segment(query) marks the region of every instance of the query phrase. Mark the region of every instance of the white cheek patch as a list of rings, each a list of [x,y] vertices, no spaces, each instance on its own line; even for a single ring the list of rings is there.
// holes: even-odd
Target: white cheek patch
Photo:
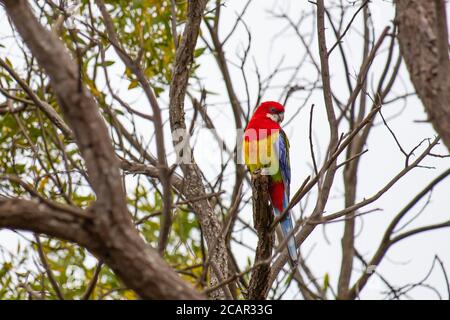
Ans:
[[[267,117],[275,122],[278,122],[279,120],[277,115],[272,114],[268,113],[267,116]]]
[[[276,114],[272,114],[268,113],[266,116],[270,119],[274,121],[274,122],[281,123],[283,121],[284,117],[284,113]]]

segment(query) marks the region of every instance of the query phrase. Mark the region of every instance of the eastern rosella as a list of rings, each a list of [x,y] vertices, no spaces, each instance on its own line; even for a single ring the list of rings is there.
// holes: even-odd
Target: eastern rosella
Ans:
[[[254,113],[248,124],[244,134],[244,160],[249,169],[252,173],[256,170],[264,170],[265,174],[270,175],[269,186],[269,190],[271,202],[275,216],[276,217],[283,213],[289,202],[290,196],[290,184],[291,176],[289,156],[289,143],[286,135],[280,126],[284,116],[284,106],[279,103],[272,101],[268,101],[260,104]],[[285,238],[293,228],[291,213],[289,211],[280,222],[281,228]],[[292,234],[287,243],[289,255],[294,263],[297,259],[297,251],[293,235]]]

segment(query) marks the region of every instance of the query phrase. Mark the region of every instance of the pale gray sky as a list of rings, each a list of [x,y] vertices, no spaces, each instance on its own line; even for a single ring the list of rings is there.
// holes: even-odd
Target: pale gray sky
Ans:
[[[252,34],[252,45],[246,70],[254,104],[256,99],[257,85],[252,58],[254,57],[263,78],[269,75],[284,55],[283,66],[295,66],[306,51],[291,29],[280,36],[274,38],[286,26],[286,22],[274,18],[268,11],[287,14],[296,22],[303,10],[308,11],[313,5],[305,1],[275,0],[255,0],[250,6],[244,18]],[[423,187],[450,165],[450,160],[430,159],[423,163],[437,168],[433,170],[416,169],[405,177],[378,201],[364,209],[383,208],[381,212],[371,214],[357,221],[357,249],[369,258],[378,244],[387,225],[395,214]],[[420,279],[425,276],[431,265],[434,255],[438,253],[450,272],[450,233],[448,229],[418,235],[394,246],[389,252],[377,270],[396,286]],[[358,175],[359,185],[357,196],[359,200],[372,195],[400,170],[404,163],[404,158],[385,126],[379,125],[371,134],[367,153],[363,157]],[[328,137],[328,129],[321,92],[317,91],[311,98],[306,108],[301,110],[297,118],[285,128],[291,142],[292,192],[296,190],[311,171],[311,162],[308,139],[309,106],[315,103],[315,136],[319,141],[323,155]],[[318,227],[302,247],[303,254],[310,253],[308,261],[315,275],[320,277],[329,272],[332,285],[336,285],[339,272],[341,255],[340,242],[343,230],[343,223],[327,225],[325,231],[330,244],[325,241],[322,227]],[[429,124],[418,124],[413,121],[427,119],[421,104],[416,98],[410,98],[402,115],[389,123],[403,146],[408,151],[425,138],[434,137],[435,133]],[[408,227],[412,227],[444,221],[450,217],[449,207],[450,178],[439,185],[432,193],[431,202],[422,216]],[[202,61],[200,71],[207,89],[221,94],[215,98],[219,102],[226,102],[225,89],[213,57],[209,56]],[[359,30],[350,30],[344,40],[344,47],[348,51],[350,68],[356,75],[361,63],[362,41],[359,33],[362,29],[361,19],[356,19],[354,25]],[[393,4],[387,1],[376,0],[370,3],[377,38],[386,25],[391,25],[395,12]],[[348,97],[348,91],[345,83],[343,67],[336,49],[330,58],[331,84],[335,93],[345,102]],[[211,117],[216,118],[219,131],[232,135],[233,121],[228,103],[209,109]],[[225,2],[221,27],[222,35],[227,34],[245,1],[230,0]],[[247,42],[247,35],[242,25],[228,45],[226,52],[228,59],[237,63]],[[326,209],[329,214],[343,208],[343,189],[342,185],[332,190],[331,199]],[[406,69],[403,65],[393,90],[395,93],[413,92]],[[386,288],[373,276],[360,298],[380,298],[379,292]],[[376,59],[372,68],[373,73],[369,87],[373,86],[384,65],[388,41],[384,42],[381,53]],[[232,77],[240,99],[246,98],[240,70],[232,67]],[[447,291],[442,273],[436,269],[429,283],[437,287],[445,295]],[[405,106],[401,101],[382,110],[385,117],[395,114]],[[417,289],[411,295],[416,298],[435,298],[434,293],[427,289]],[[302,101],[293,99],[288,102],[286,119],[290,118]],[[299,77],[314,81],[311,64],[300,70]],[[286,71],[274,80],[274,84],[289,85],[290,73]],[[270,90],[262,100],[278,100],[281,90]],[[197,152],[197,160],[218,164],[207,158],[215,153]],[[309,34],[314,24],[310,18],[303,26],[302,33]],[[240,216],[251,223],[251,206],[241,212]],[[336,42],[331,32],[327,32],[328,48]],[[317,41],[315,37],[310,48],[317,56]],[[423,201],[410,212],[410,218],[421,208]],[[249,235],[244,235],[244,242],[255,243]],[[358,7],[354,7],[346,18],[346,24]],[[440,146],[439,151],[445,155],[446,149]],[[341,171],[336,175],[339,182],[342,175]],[[208,149],[211,144],[205,144],[202,149]],[[245,251],[236,246],[236,251]],[[293,211],[298,216],[298,208]]]

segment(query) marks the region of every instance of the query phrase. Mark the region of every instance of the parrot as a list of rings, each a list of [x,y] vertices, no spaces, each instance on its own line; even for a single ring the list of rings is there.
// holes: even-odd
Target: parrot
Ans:
[[[270,175],[269,184],[269,190],[270,200],[273,210],[274,216],[277,217],[281,215],[289,204],[290,198],[290,186],[291,174],[289,154],[289,142],[287,137],[280,125],[284,118],[284,113],[285,109],[283,105],[274,101],[264,101],[255,110],[244,132],[243,146],[244,156],[244,161],[251,173],[259,170],[264,174]],[[290,210],[280,222],[283,235],[285,237],[292,231],[293,227],[291,212]],[[298,256],[294,237],[292,234],[287,243],[288,252],[291,260],[295,265]]]

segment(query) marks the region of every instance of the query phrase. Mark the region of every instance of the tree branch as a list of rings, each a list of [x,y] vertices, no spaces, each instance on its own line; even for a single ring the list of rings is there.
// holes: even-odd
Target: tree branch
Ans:
[[[398,38],[401,51],[410,75],[411,80],[419,97],[422,101],[430,121],[450,151],[450,65],[448,53],[449,47],[448,43],[447,20],[444,0],[429,1],[409,0],[396,0],[396,22],[399,28]]]
[[[189,77],[189,73],[193,58],[194,51],[199,33],[203,12],[206,6],[206,0],[188,2],[188,14],[186,23],[181,42],[177,50],[176,59],[173,71],[169,94],[170,98],[170,108],[169,112],[171,129],[173,136],[173,142],[176,149],[182,146],[182,150],[177,150],[177,158],[185,179],[184,192],[188,200],[192,197],[196,197],[205,195],[206,191],[202,181],[202,175],[200,169],[195,162],[188,140],[189,135],[186,129],[184,113],[184,102],[186,94]],[[225,279],[228,275],[228,257],[224,237],[221,233],[221,225],[211,205],[207,199],[195,202],[192,206],[198,218],[206,239],[209,249],[214,248],[214,250],[211,254],[211,262],[218,267],[212,272],[211,283],[213,286],[219,282],[219,279]],[[216,298],[225,298],[225,292],[221,289],[214,293]],[[221,272],[221,275],[215,275],[216,272]]]
[[[253,203],[253,214],[254,224],[258,237],[258,244],[256,249],[254,263],[256,264],[261,261],[265,261],[271,257],[272,253],[274,234],[270,229],[270,227],[273,221],[273,214],[271,206],[269,204],[269,194],[268,190],[269,178],[267,175],[262,175],[259,173],[254,173],[252,177]],[[262,264],[253,270],[249,284],[248,295],[248,299],[253,300],[262,300],[266,298],[270,288],[269,286],[270,264],[266,263],[267,264]]]
[[[3,211],[0,207],[0,226],[43,233],[63,239],[76,242],[85,247],[111,267],[127,286],[135,290],[142,298],[169,298],[178,299],[182,297],[191,299],[203,297],[180,278],[162,259],[154,250],[148,247],[135,228],[128,212],[118,163],[106,125],[93,98],[88,91],[79,81],[78,69],[61,41],[52,33],[44,28],[35,18],[26,0],[2,0],[8,15],[32,53],[49,77],[60,106],[72,129],[89,174],[89,181],[98,199],[90,209],[92,220],[79,217],[68,216],[61,211],[47,210],[37,210],[33,202],[15,199],[2,201]]]

